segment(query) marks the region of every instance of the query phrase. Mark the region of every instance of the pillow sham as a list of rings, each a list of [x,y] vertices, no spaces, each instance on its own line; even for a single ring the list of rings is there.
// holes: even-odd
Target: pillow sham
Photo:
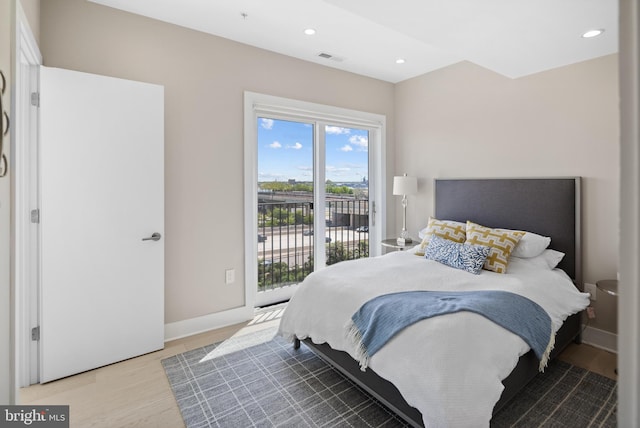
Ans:
[[[546,249],[539,256],[527,258],[523,258],[512,256],[509,265],[509,272],[511,272],[513,267],[514,270],[527,269],[536,269],[551,270],[557,267],[565,254],[556,250]]]
[[[541,256],[547,263],[550,269],[555,269],[562,260],[565,254],[559,251],[554,250],[550,249],[546,249]]]
[[[543,236],[530,232],[526,232],[522,237],[514,249],[511,255],[512,257],[527,258],[536,257],[542,254],[545,249],[550,245],[551,238]]]
[[[556,268],[563,258],[565,254],[561,252],[555,250],[549,249],[545,249],[541,255],[531,259],[536,263],[541,264],[545,263],[548,268],[552,269]]]
[[[511,253],[522,237],[526,232],[501,229],[495,229],[486,227],[467,220],[466,231],[466,244],[475,245],[482,245],[489,246],[491,250],[484,265],[484,269],[500,273],[506,273],[509,258]]]
[[[470,245],[462,243],[458,243],[438,236],[433,234],[425,250],[425,259],[433,260],[451,267],[475,274],[479,274],[483,267],[491,249],[487,246],[477,245]]]
[[[466,223],[448,220],[439,220],[430,216],[427,227],[421,230],[420,233],[423,237],[420,247],[416,250],[415,254],[422,256],[425,254],[425,249],[429,243],[431,236],[436,236],[456,242],[461,243],[465,242],[466,236],[465,231]]]

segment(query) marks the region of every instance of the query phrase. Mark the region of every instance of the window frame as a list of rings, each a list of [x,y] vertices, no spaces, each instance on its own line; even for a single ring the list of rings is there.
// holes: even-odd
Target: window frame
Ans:
[[[374,225],[369,234],[369,255],[373,256],[381,254],[380,244],[382,237],[386,235],[386,169],[385,165],[386,153],[386,116],[378,114],[348,109],[245,91],[244,96],[244,194],[245,270],[245,306],[251,308],[255,307],[258,275],[257,260],[258,243],[255,237],[258,233],[257,202],[258,155],[257,138],[258,117],[266,117],[284,120],[303,121],[315,124],[314,137],[316,141],[323,136],[326,125],[365,129],[369,130],[369,180],[370,224]],[[319,144],[316,144],[314,160],[314,181],[324,180],[324,171],[319,171],[319,165],[323,165],[324,154],[319,153]],[[314,204],[324,204],[324,187],[320,186],[314,193]],[[324,254],[324,240],[314,240],[314,254]]]

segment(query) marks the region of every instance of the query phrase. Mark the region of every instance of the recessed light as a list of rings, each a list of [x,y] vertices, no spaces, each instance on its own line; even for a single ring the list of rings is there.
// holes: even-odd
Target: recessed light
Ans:
[[[581,35],[584,38],[593,38],[601,35],[605,30],[603,29],[595,29],[587,31]]]
[[[395,60],[396,64],[404,64],[406,62],[405,59],[401,58],[399,58]]]
[[[316,30],[312,28],[308,28],[304,30],[304,34],[309,35],[314,35],[316,34]]]

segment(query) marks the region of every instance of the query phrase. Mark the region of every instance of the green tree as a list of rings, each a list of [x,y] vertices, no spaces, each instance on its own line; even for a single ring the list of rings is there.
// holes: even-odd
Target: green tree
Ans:
[[[258,184],[262,190],[270,190],[276,192],[286,192],[295,191],[306,192],[313,193],[313,183],[293,183],[285,182],[273,181],[271,182],[262,182]]]
[[[271,226],[281,226],[290,224],[290,219],[291,213],[285,208],[277,207],[272,210],[271,215]]]
[[[296,210],[294,214],[294,223],[297,224],[305,224],[305,217],[302,210]]]
[[[349,256],[348,250],[346,250],[342,242],[338,241],[338,242],[328,244],[327,247],[326,264],[331,265],[349,259],[348,254]]]
[[[302,191],[312,193],[313,191],[313,185],[310,183],[296,183],[296,184],[292,186],[292,190],[297,191]]]
[[[335,194],[353,194],[353,189],[350,188],[344,185],[342,186],[337,186],[332,183],[328,182],[326,186],[326,193]]]
[[[302,282],[314,269],[313,255],[309,255],[306,261],[301,265],[295,265],[291,268],[287,263],[281,262],[269,263],[262,260],[258,260],[258,289],[259,291],[274,287],[278,287],[289,284]],[[369,248],[368,241],[360,241],[353,250],[350,250],[340,241],[326,245],[326,262],[328,266],[343,261],[356,259],[369,256]]]
[[[313,225],[314,217],[313,218],[313,213],[310,212],[308,215],[304,216],[303,223],[304,224],[309,225]]]
[[[289,266],[283,262],[279,262],[267,264],[262,260],[258,260],[258,289],[261,290],[273,285],[282,285],[291,282],[289,276]]]
[[[358,259],[359,258],[368,257],[369,251],[368,241],[360,241],[357,246],[357,247],[352,250],[347,249],[342,242],[338,241],[338,242],[327,244],[327,253],[326,262],[328,266],[342,261]]]
[[[368,240],[366,241],[359,241],[357,246],[358,247],[353,250],[352,259],[355,259],[369,257],[369,245]]]
[[[258,185],[264,190],[279,191],[281,191],[279,192],[290,190],[291,186],[289,183],[283,182],[274,181],[272,182],[263,182]]]

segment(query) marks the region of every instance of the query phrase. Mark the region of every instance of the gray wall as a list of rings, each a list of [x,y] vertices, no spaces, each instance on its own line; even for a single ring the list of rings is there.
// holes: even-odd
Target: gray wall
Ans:
[[[166,86],[166,249],[166,322],[174,322],[241,306],[244,301],[241,272],[244,264],[242,206],[242,91],[247,90],[387,115],[387,175],[406,172],[420,177],[420,194],[410,198],[408,212],[409,229],[414,235],[432,212],[432,181],[433,177],[584,176],[584,279],[589,282],[615,277],[618,270],[619,134],[617,55],[609,56],[516,79],[509,79],[465,61],[394,85],[324,67],[79,0],[42,1],[40,39],[45,65],[60,67],[161,84]],[[616,332],[616,301],[599,292],[593,327]],[[399,229],[400,210],[397,198],[388,197],[388,227],[390,235]],[[234,267],[240,273],[236,287],[223,286],[224,268]]]
[[[313,64],[209,35],[79,0],[58,0],[41,2],[41,46],[45,65],[165,85],[166,271],[166,298],[165,321],[170,323],[244,306],[243,141],[243,94],[244,90],[387,115],[387,141],[392,143],[394,132],[394,86],[389,83]],[[237,273],[235,286],[224,285],[224,271],[234,267]],[[393,147],[387,147],[387,169],[393,165]]]
[[[395,168],[421,177],[420,195],[410,201],[409,230],[415,230],[424,226],[433,210],[433,177],[508,177],[583,176],[583,233],[584,281],[592,283],[600,279],[615,279],[618,269],[619,145],[618,56],[611,55],[517,79],[510,79],[468,62],[463,62],[396,84],[396,153]],[[595,318],[589,326],[612,332],[616,332],[616,298],[598,292]]]

